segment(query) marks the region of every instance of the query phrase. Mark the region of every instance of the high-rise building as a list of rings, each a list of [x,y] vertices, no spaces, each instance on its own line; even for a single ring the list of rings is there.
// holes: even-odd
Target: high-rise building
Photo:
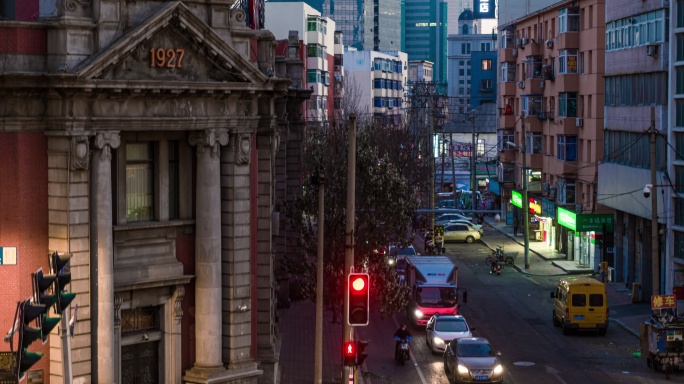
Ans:
[[[559,0],[498,0],[497,9],[499,25],[503,25],[515,20],[536,12],[551,5],[559,2]]]
[[[447,59],[446,55],[447,49],[447,1],[439,0],[427,2],[419,0],[406,0],[405,5],[406,14],[404,27],[405,31],[405,50],[411,61],[427,60],[434,63],[433,82],[447,82]]]
[[[614,251],[607,260],[614,269],[614,280],[640,284],[641,289],[634,291],[641,300],[648,300],[656,288],[661,294],[670,291],[675,284],[673,271],[684,269],[682,261],[684,233],[680,228],[683,222],[682,199],[676,197],[684,190],[684,169],[680,165],[684,149],[681,130],[684,125],[682,105],[676,94],[684,92],[681,61],[684,55],[681,48],[684,35],[676,32],[684,27],[682,1],[671,1],[670,6],[679,5],[671,14],[666,2],[643,2],[639,0],[605,0],[605,44],[598,45],[598,49],[605,49],[605,84],[605,89],[603,161],[598,164],[598,201],[616,210],[616,222],[614,238]],[[580,52],[584,68],[592,68],[598,59],[591,57],[591,52]],[[653,184],[651,172],[655,172],[655,185],[648,199],[644,197],[643,190],[647,184]],[[651,160],[651,148],[656,148],[656,163]],[[656,213],[652,208],[652,198],[656,200]],[[679,285],[684,287],[684,281],[680,276]],[[582,17],[584,10],[580,8],[578,17]],[[657,236],[652,236],[653,225]]]
[[[451,113],[464,113],[471,109],[471,104],[476,105],[482,104],[477,100],[471,103],[471,66],[472,62],[471,57],[471,52],[480,51],[486,52],[496,49],[496,41],[491,33],[485,34],[477,33],[480,29],[481,21],[474,19],[472,10],[467,9],[461,13],[458,21],[459,25],[459,34],[448,36],[448,55],[447,59],[448,71],[448,94],[452,101]]]
[[[404,39],[403,25],[404,19],[404,2],[400,0],[315,0],[312,5],[315,9],[318,3],[321,3],[321,13],[323,17],[328,17],[334,20],[338,30],[343,32],[344,45],[361,50],[390,51],[404,51],[403,43]]]

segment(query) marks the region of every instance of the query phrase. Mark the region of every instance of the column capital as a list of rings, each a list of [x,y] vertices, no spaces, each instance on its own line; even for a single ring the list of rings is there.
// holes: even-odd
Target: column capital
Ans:
[[[229,141],[228,131],[225,129],[208,129],[203,131],[195,131],[190,133],[189,140],[190,145],[197,146],[197,155],[201,156],[208,153],[211,157],[218,157],[219,153],[219,147],[227,145]]]
[[[111,160],[111,148],[115,149],[119,147],[120,143],[120,136],[118,131],[106,131],[102,132],[96,132],[94,140],[94,146],[101,150],[100,157],[103,160]]]

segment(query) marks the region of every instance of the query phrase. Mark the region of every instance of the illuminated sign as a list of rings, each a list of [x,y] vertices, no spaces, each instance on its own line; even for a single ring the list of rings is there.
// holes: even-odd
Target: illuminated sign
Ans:
[[[602,232],[605,226],[606,230],[612,229],[615,219],[613,214],[577,214],[566,209],[558,207],[557,218],[559,224],[571,230],[578,232],[588,232],[593,231]]]
[[[560,207],[558,207],[557,218],[559,224],[565,227],[574,231],[576,230],[576,213],[570,211]]]
[[[529,200],[529,205],[530,213],[536,214],[537,215],[541,214],[542,210],[542,208],[541,206],[535,199],[531,198]]]
[[[512,205],[513,205],[519,208],[522,208],[522,201],[523,203],[522,195],[521,193],[514,190],[512,190],[512,197],[511,201]]]
[[[474,0],[474,19],[496,19],[495,7],[496,9],[496,4],[495,0]]]
[[[651,305],[652,309],[676,308],[676,297],[673,293],[669,295],[655,295],[651,296]]]

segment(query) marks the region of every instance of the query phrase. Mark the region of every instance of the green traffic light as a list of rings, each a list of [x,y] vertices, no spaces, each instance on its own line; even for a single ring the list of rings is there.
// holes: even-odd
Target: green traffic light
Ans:
[[[77,294],[73,293],[60,292],[59,297],[59,301],[56,309],[58,314],[62,314],[75,298]]]
[[[19,362],[19,377],[23,377],[24,373],[27,371],[43,357],[43,353],[35,352],[30,352],[20,351]]]

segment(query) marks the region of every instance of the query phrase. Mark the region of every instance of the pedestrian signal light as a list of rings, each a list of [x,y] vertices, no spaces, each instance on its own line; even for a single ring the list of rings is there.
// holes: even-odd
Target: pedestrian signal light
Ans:
[[[355,341],[348,341],[343,343],[343,350],[344,366],[356,366],[356,355],[357,347]]]
[[[369,321],[369,277],[368,273],[350,273],[348,281],[348,301],[349,305],[348,324],[352,326],[363,326],[368,325]]]

